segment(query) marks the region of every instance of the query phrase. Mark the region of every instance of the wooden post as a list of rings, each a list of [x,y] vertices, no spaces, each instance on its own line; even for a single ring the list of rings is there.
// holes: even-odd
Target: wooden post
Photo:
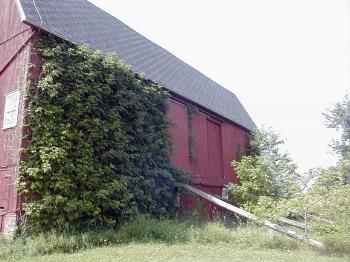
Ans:
[[[183,185],[183,189],[184,188],[195,194],[200,196],[205,199],[236,214],[244,217],[252,221],[262,221],[258,217],[244,210],[227,203],[209,194],[188,185]],[[324,250],[325,248],[324,244],[316,240],[310,239],[304,236],[299,234],[296,232],[282,227],[270,221],[266,220],[262,222],[265,226],[278,232],[282,234],[306,243],[319,249]]]

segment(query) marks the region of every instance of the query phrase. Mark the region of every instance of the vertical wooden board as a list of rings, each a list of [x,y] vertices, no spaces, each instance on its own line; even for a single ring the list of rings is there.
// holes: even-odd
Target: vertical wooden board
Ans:
[[[17,167],[14,167],[14,166],[7,169],[7,175],[9,175],[5,178],[7,187],[6,189],[7,191],[7,203],[6,212],[12,212],[12,213],[16,212],[17,208],[17,202],[18,196],[15,181],[15,177],[17,177],[18,171]]]
[[[222,145],[221,125],[207,118],[206,126],[207,132],[207,142],[208,164],[207,175],[208,179],[212,185],[222,185],[224,180],[223,168]]]
[[[0,70],[3,66],[13,55],[13,51],[17,50],[21,46],[31,33],[29,29],[30,27],[21,22],[19,11],[16,4],[14,0],[0,0],[0,11],[2,19],[0,25],[0,42],[3,43],[0,47]],[[15,38],[14,36],[18,34]]]
[[[189,139],[188,121],[187,114],[187,108],[184,106],[176,102],[171,100],[169,106],[168,114],[168,118],[171,123],[171,127],[169,128],[169,132],[172,139],[172,147],[173,151],[170,157],[171,162],[177,167],[190,171],[189,156],[188,137]]]
[[[4,210],[5,212],[9,212],[11,208],[10,205],[9,189],[10,190],[8,183],[7,185],[7,182],[5,178],[5,188],[3,196],[4,202]]]
[[[224,182],[226,184],[234,181],[234,178],[232,169],[230,165],[230,163],[234,158],[235,151],[234,150],[235,145],[235,141],[232,137],[232,130],[234,133],[234,129],[233,131],[230,125],[224,122],[222,125],[222,134],[223,144],[222,142],[223,150],[223,162]]]
[[[239,183],[239,180],[234,172],[233,168],[230,163],[234,160],[238,160],[239,150],[241,141],[239,136],[237,136],[237,133],[239,133],[241,128],[230,123],[224,122],[222,127],[223,133],[223,141],[225,141],[223,144],[223,155],[225,179],[224,183],[226,184],[231,183]],[[248,131],[243,131],[244,133]]]
[[[5,195],[5,180],[3,174],[2,170],[1,172],[0,170],[0,209],[4,207]]]
[[[247,152],[247,136],[248,136],[247,132],[242,129],[237,129],[236,135],[236,139],[238,146],[239,152],[237,153],[246,154]]]
[[[192,180],[193,183],[201,183],[208,184],[207,168],[208,170],[207,151],[207,142],[206,121],[206,117],[203,113],[198,113],[193,117],[192,122],[192,129],[194,141],[195,161],[191,162]]]
[[[16,213],[17,207],[17,196],[10,196],[8,199],[7,203],[7,207],[6,211],[10,213]]]
[[[0,211],[0,232],[3,232],[3,214],[1,213],[1,209]]]

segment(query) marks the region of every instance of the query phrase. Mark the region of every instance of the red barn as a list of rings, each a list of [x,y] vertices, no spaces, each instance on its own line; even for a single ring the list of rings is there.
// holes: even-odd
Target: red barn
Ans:
[[[174,124],[170,131],[173,137],[174,149],[171,160],[176,166],[188,170],[193,174],[191,181],[193,185],[210,193],[220,195],[225,184],[238,181],[229,164],[238,154],[239,150],[244,150],[247,142],[247,135],[256,127],[235,95],[164,49],[141,35],[117,19],[85,0],[0,0],[0,114],[0,232],[9,233],[15,228],[20,206],[20,199],[16,191],[15,181],[19,174],[20,148],[25,147],[25,139],[23,135],[24,114],[26,107],[25,94],[27,81],[31,79],[31,75],[40,73],[30,69],[29,64],[39,64],[38,58],[32,50],[37,34],[44,32],[73,43],[87,45],[94,49],[106,52],[114,52],[137,72],[142,72],[146,77],[163,86],[170,92],[171,98],[168,116]],[[188,105],[199,109],[190,122],[188,118]]]

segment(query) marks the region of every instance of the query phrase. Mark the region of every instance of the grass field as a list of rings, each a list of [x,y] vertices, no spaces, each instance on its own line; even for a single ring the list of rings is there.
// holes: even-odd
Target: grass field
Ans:
[[[319,262],[326,261],[350,261],[348,253],[347,243],[340,244],[337,252],[320,253],[311,250],[303,244],[267,229],[255,225],[239,226],[221,222],[200,222],[189,220],[158,220],[141,216],[125,224],[117,230],[109,230],[88,232],[77,234],[68,234],[58,235],[54,233],[23,238],[18,238],[14,241],[9,241],[0,238],[0,261],[110,261],[237,261],[315,261]]]
[[[274,262],[289,261],[324,262],[328,261],[332,262],[341,261],[348,262],[350,258],[345,256],[341,257],[335,257],[320,255],[314,252],[308,251],[288,251],[269,249],[252,249],[246,248],[242,249],[231,245],[227,243],[215,244],[176,244],[170,245],[158,243],[149,243],[147,244],[132,244],[98,248],[72,254],[56,254],[38,257],[24,258],[18,261],[43,261],[75,261],[79,262],[111,261],[208,261],[212,262],[217,261],[265,261]]]

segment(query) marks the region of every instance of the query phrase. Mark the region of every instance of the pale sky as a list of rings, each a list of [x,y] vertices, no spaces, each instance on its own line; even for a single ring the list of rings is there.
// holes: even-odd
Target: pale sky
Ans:
[[[329,152],[328,144],[338,135],[324,126],[323,112],[334,103],[341,100],[350,89],[350,0],[218,0],[214,1],[200,0],[178,0],[174,1],[156,0],[143,1],[139,0],[89,0],[93,3],[116,17],[146,37],[166,49],[237,95],[244,106],[257,125],[271,126],[275,130],[286,140],[285,148],[296,162],[302,171],[315,167],[326,167],[336,162],[336,157]]]

